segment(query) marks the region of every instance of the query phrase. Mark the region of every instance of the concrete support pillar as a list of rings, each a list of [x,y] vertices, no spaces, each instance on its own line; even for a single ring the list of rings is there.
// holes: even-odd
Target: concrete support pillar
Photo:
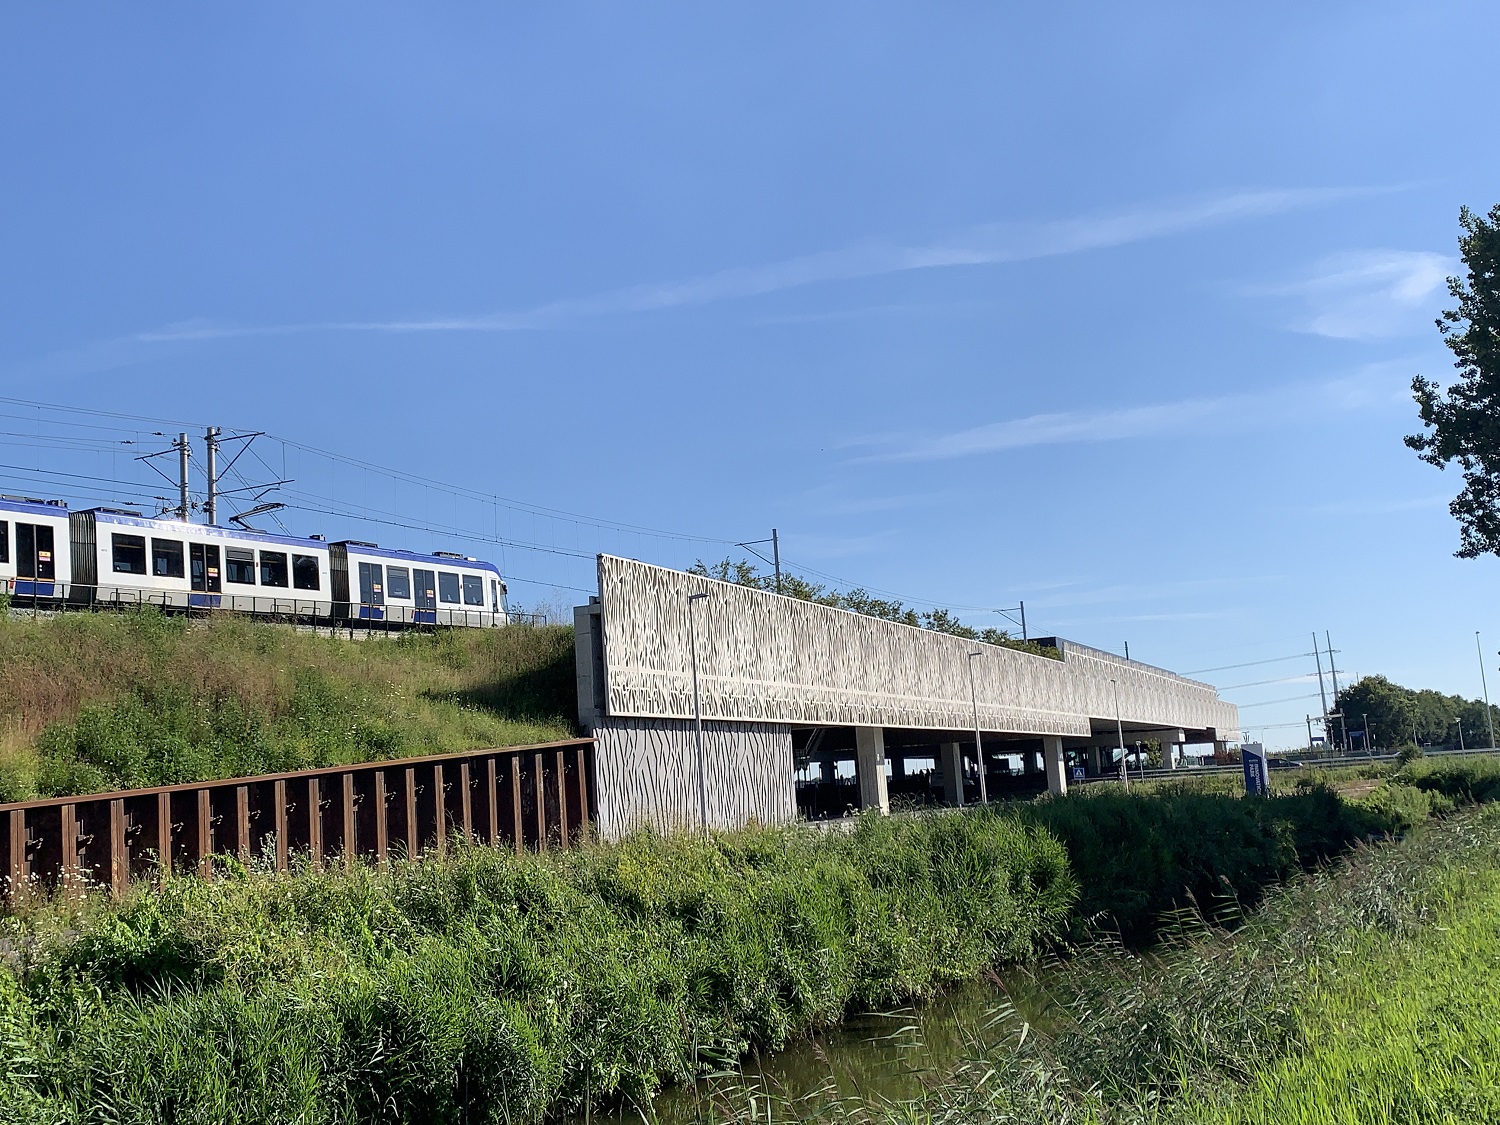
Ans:
[[[832,758],[825,758],[818,763],[820,781],[825,784],[832,784],[836,779],[836,764]]]
[[[1067,791],[1066,767],[1063,748],[1063,739],[1059,736],[1043,736],[1043,757],[1049,792],[1057,796],[1065,795]]]
[[[945,804],[951,807],[961,807],[963,803],[963,762],[960,743],[944,743],[940,748],[939,762],[943,778]]]
[[[905,760],[905,755],[903,753],[889,757],[891,768],[891,779],[902,779],[906,777]]]
[[[1216,758],[1227,751],[1227,741],[1223,740],[1215,740],[1213,743],[1213,749]]]
[[[1098,746],[1090,746],[1087,751],[1088,756],[1087,771],[1090,777],[1099,777],[1103,775],[1103,767],[1101,751]]]
[[[1179,730],[1164,732],[1160,738],[1162,766],[1167,769],[1176,769],[1180,760],[1185,736],[1184,732]]]
[[[862,810],[878,810],[882,813],[889,812],[889,801],[885,765],[883,727],[856,727],[856,773]]]
[[[1037,772],[1037,756],[1035,751],[1027,750],[1021,753],[1023,774],[1028,776],[1033,775]]]

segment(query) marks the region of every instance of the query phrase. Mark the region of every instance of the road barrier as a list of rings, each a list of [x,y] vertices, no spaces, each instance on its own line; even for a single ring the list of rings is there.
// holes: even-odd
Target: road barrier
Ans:
[[[92,885],[107,886],[118,896],[132,879],[158,878],[169,871],[214,878],[215,856],[262,862],[284,872],[300,856],[314,866],[368,862],[384,865],[392,856],[442,855],[454,839],[522,850],[569,846],[581,841],[595,815],[592,738],[533,745],[7,804],[0,804],[0,863],[6,898],[13,903],[34,888],[74,893]]]

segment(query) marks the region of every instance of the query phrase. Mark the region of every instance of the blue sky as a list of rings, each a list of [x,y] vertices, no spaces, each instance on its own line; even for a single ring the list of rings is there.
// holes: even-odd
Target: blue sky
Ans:
[[[1460,561],[1447,503],[1459,481],[1419,463],[1400,441],[1416,425],[1409,380],[1452,370],[1432,326],[1454,258],[1458,206],[1487,208],[1500,197],[1491,59],[1500,13],[1492,5],[1367,3],[1224,5],[542,5],[7,6],[0,11],[0,396],[266,432],[254,471],[298,478],[286,526],[415,546],[465,545],[503,562],[517,601],[566,603],[588,584],[600,548],[680,566],[780,528],[787,563],[935,605],[1026,608],[1030,625],[1187,672],[1308,652],[1311,630],[1330,630],[1345,669],[1477,696],[1476,628],[1500,659],[1499,560]],[[68,417],[3,404],[3,489],[88,495],[89,483],[40,470],[146,481],[129,448],[54,441]],[[1316,682],[1257,683],[1310,671],[1310,659],[1208,673],[1273,744],[1296,742]],[[334,461],[307,446],[471,490],[468,496]],[[629,532],[621,524],[704,537],[706,542]],[[354,510],[388,521],[357,529]]]

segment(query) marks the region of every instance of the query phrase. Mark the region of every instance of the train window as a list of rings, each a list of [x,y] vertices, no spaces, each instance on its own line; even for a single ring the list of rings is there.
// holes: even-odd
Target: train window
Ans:
[[[147,571],[145,537],[136,535],[112,534],[113,572],[121,573],[145,575]]]
[[[383,565],[359,562],[360,601],[361,605],[384,605],[383,574]]]
[[[406,567],[387,566],[388,595],[393,598],[407,599],[411,598],[409,572]]]
[[[287,552],[278,552],[260,551],[260,584],[269,587],[285,587],[289,586],[288,561]]]
[[[0,521],[0,563],[9,563],[9,542],[8,523],[5,521]]]
[[[450,572],[438,572],[439,600],[444,603],[456,604],[460,602],[460,580],[458,574]]]
[[[156,577],[181,578],[185,576],[185,559],[184,544],[179,541],[152,538],[152,572]]]
[[[296,589],[303,590],[316,591],[320,589],[320,574],[319,561],[316,556],[293,554],[292,563],[293,584]]]
[[[255,575],[254,552],[246,549],[229,547],[225,549],[226,563],[226,578],[229,583],[255,585]]]
[[[472,606],[481,606],[485,605],[484,592],[484,581],[481,575],[465,575],[462,580],[463,584],[463,596],[464,604]]]

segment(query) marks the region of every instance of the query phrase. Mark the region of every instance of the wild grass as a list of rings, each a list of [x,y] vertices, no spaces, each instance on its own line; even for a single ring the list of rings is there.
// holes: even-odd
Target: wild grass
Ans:
[[[57,1121],[518,1121],[621,1093],[643,1098],[665,1080],[683,1080],[756,1044],[774,1049],[808,1029],[833,1023],[852,1005],[882,1005],[973,976],[990,964],[1035,956],[1061,928],[1077,893],[1060,846],[1012,817],[980,812],[899,820],[864,817],[848,834],[752,828],[704,840],[643,835],[617,845],[522,857],[477,847],[442,862],[399,863],[389,872],[300,872],[289,878],[231,869],[218,881],[175,880],[158,894],[139,889],[125,903],[43,904],[4,923],[15,964],[0,980],[0,1114]]]
[[[1265,888],[1313,865],[1344,853],[1356,840],[1403,829],[1407,824],[1385,811],[1345,801],[1332,790],[1318,785],[1264,799],[1242,799],[1203,789],[1193,782],[1178,786],[1159,785],[1147,793],[1095,785],[1061,800],[1045,799],[1016,808],[1024,822],[1045,829],[1063,843],[1083,893],[1072,936],[1078,941],[1094,933],[1112,934],[1135,946],[1154,940],[1165,914],[1191,901],[1213,911],[1225,902],[1241,908],[1253,904]]]
[[[149,609],[131,613],[73,614],[35,620],[0,617],[0,801],[210,779],[568,737],[572,708],[572,630],[558,627],[457,630],[362,641],[335,639],[228,616],[192,622]]]
[[[1259,911],[1213,918],[1185,911],[1164,931],[1164,942],[1143,955],[1118,944],[1094,944],[1040,970],[1037,985],[1052,995],[1041,1026],[1022,1022],[1013,1006],[1001,1001],[989,1018],[968,1028],[968,1047],[951,1067],[925,1076],[929,1093],[911,1100],[840,1094],[832,1086],[792,1099],[761,1088],[755,1107],[736,1100],[716,1101],[706,1116],[725,1125],[769,1121],[850,1125],[983,1125],[1220,1123],[1378,1125],[1388,1122],[1470,1122],[1500,1120],[1500,1026],[1494,1018],[1500,962],[1500,810],[1492,806],[1427,824],[1397,843],[1369,848],[1270,892]]]

